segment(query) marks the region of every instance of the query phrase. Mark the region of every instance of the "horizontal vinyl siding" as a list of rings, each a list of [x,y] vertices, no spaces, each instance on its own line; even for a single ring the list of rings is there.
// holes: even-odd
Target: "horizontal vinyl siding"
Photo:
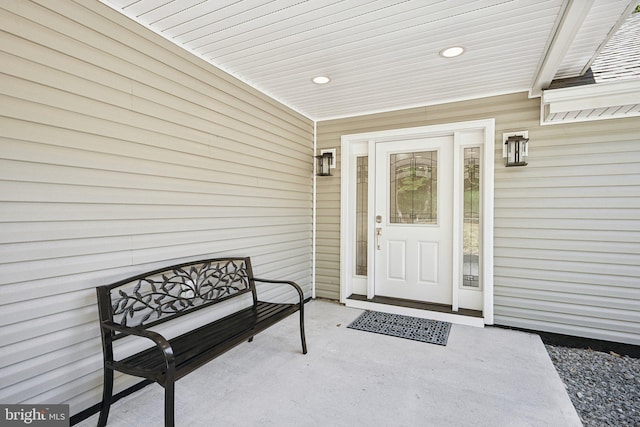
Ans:
[[[0,196],[0,401],[4,403],[69,403],[72,415],[101,401],[102,361],[94,287],[140,272],[179,261],[217,256],[251,256],[256,277],[296,280],[311,296],[312,161],[313,123],[137,25],[98,2],[8,0],[0,5]],[[138,381],[121,375],[116,382],[117,391]],[[267,294],[278,298],[280,290]]]
[[[640,119],[633,118],[568,125],[545,126],[537,130],[538,137],[531,141],[529,165],[521,170],[496,170],[495,302],[497,323],[573,335],[640,344],[640,181]]]
[[[527,99],[525,94],[509,95],[317,123],[319,148],[340,147],[340,135],[492,118],[496,119],[495,208],[494,229],[494,272],[495,320],[498,324],[636,344],[640,344],[640,138],[640,119],[635,118],[540,127],[539,122],[539,99]],[[323,215],[318,217],[318,230],[325,234],[320,255],[316,287],[329,297],[339,298],[339,226],[334,220],[339,217],[339,169],[333,178],[318,180],[318,206],[323,209]],[[502,133],[528,129],[530,140],[529,166],[522,168],[505,168],[502,159]]]

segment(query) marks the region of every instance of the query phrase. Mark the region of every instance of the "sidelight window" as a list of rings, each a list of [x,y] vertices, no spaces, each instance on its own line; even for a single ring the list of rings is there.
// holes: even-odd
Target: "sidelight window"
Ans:
[[[368,223],[368,156],[357,157],[356,188],[356,275],[367,276],[367,253],[368,235],[367,231]]]
[[[480,147],[464,148],[464,197],[463,208],[464,212],[463,227],[463,287],[479,288],[480,244]]]

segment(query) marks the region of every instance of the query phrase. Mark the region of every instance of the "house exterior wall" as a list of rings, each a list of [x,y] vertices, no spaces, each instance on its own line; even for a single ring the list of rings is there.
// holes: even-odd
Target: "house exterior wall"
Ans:
[[[340,147],[340,135],[494,118],[496,123],[494,246],[494,270],[495,324],[636,344],[640,344],[640,119],[636,118],[546,126],[539,126],[539,99],[530,99],[523,93],[317,123],[318,149]],[[317,254],[316,292],[319,297],[338,299],[340,286],[340,227],[340,163],[343,159],[339,153],[334,176],[318,179]],[[502,156],[502,132],[529,130],[529,165],[523,168],[504,168]]]
[[[101,401],[102,359],[94,288],[149,269],[181,261],[217,256],[251,256],[256,276],[296,280],[311,295],[312,236],[313,122],[298,114],[141,27],[97,1],[40,1],[8,0],[0,4],[0,182],[0,403],[69,403],[72,415]],[[116,391],[140,381],[119,376]]]

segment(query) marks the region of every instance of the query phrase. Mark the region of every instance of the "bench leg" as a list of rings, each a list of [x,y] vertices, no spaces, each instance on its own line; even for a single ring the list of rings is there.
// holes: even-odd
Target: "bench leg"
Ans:
[[[112,399],[113,385],[114,373],[112,369],[106,367],[104,368],[103,391],[103,395],[100,412],[100,415],[98,423],[98,427],[103,427],[106,425]]]
[[[303,354],[307,354],[307,348],[305,335],[304,326],[304,312],[303,307],[304,307],[301,303],[300,312],[300,330]]]
[[[174,413],[174,409],[175,385],[173,381],[165,383],[165,427],[174,427],[175,422]]]

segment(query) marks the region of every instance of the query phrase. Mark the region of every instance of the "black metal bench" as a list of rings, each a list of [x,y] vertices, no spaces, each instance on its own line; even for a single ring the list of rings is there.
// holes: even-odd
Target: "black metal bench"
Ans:
[[[174,426],[174,382],[244,341],[253,341],[253,336],[299,310],[300,316],[300,331],[303,355],[307,353],[304,329],[304,298],[302,290],[296,283],[289,281],[258,279],[253,276],[250,259],[244,258],[220,258],[184,263],[138,275],[115,283],[97,288],[99,315],[104,357],[104,374],[103,397],[98,426],[106,425],[112,398],[114,370],[156,382],[165,388],[165,426]],[[231,299],[240,303],[239,296],[247,300],[247,307],[239,309],[232,314],[203,324],[194,329],[171,338],[167,338],[152,329],[160,324],[186,315],[203,314],[200,310]],[[285,303],[262,302],[258,300],[256,282],[289,285],[297,292],[295,302]],[[131,336],[143,337],[150,340],[156,345],[114,361],[114,341]]]

